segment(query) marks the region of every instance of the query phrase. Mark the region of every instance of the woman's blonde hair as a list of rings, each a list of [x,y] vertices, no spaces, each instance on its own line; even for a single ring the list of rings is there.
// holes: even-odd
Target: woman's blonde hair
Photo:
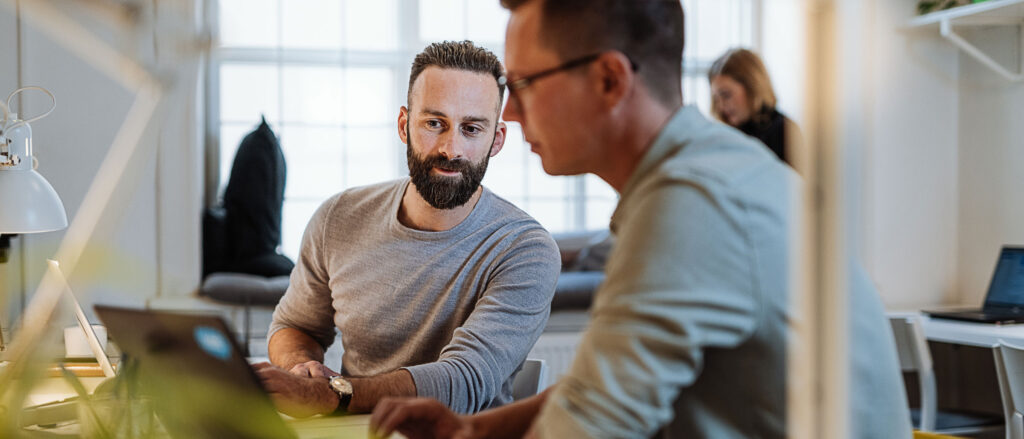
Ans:
[[[752,51],[740,48],[730,50],[714,61],[708,72],[709,83],[714,77],[722,75],[727,76],[735,80],[743,86],[750,102],[752,118],[762,116],[762,108],[774,109],[776,105],[776,97],[767,71],[761,59]],[[715,118],[722,120],[721,112],[713,98],[710,111]]]

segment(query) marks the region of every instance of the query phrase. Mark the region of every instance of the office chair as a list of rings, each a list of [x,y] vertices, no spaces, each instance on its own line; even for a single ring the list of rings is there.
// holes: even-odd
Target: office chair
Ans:
[[[920,408],[911,408],[912,425],[921,431],[953,435],[989,432],[1003,428],[1003,421],[994,417],[957,411],[938,410],[936,384],[931,354],[920,323],[920,317],[916,315],[889,316],[897,348],[902,372],[917,372],[920,391]]]
[[[1008,345],[1003,341],[993,349],[1002,402],[1004,408],[1006,439],[1024,439],[1024,393],[1024,348]]]
[[[514,401],[530,397],[542,391],[547,387],[548,375],[548,370],[545,361],[541,359],[527,359],[522,368],[516,376],[513,382],[513,389],[512,393]]]

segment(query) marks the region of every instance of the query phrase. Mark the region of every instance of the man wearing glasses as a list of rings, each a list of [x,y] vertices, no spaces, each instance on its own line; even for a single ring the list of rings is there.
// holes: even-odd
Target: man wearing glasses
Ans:
[[[540,156],[545,172],[558,175],[594,173],[617,190],[621,197],[611,221],[617,240],[606,266],[606,279],[595,295],[589,322],[572,365],[561,381],[537,396],[468,417],[458,417],[431,399],[384,399],[371,417],[371,431],[384,436],[395,430],[421,437],[494,438],[515,437],[570,438],[598,437],[617,438],[783,438],[793,433],[787,426],[787,356],[798,319],[789,294],[793,291],[791,233],[796,224],[799,178],[760,143],[724,125],[708,121],[695,107],[682,107],[681,64],[684,34],[681,4],[674,0],[503,0],[511,15],[505,39],[510,95],[503,118],[520,122],[532,150]],[[897,438],[910,436],[909,416],[892,334],[878,298],[868,284],[851,287],[850,438]]]
[[[531,217],[480,185],[490,159],[503,147],[506,126],[498,120],[504,90],[501,64],[493,53],[465,41],[432,44],[413,60],[407,106],[400,109],[397,132],[406,145],[410,177],[342,192],[323,204],[308,224],[287,292],[275,310],[269,336],[269,354],[272,362],[254,366],[281,411],[297,417],[339,411],[368,412],[385,396],[431,396],[457,412],[469,413],[511,402],[511,381],[546,324],[560,266],[559,252],[551,236]],[[334,340],[336,327],[341,332],[344,349],[341,374],[323,366],[324,349]]]

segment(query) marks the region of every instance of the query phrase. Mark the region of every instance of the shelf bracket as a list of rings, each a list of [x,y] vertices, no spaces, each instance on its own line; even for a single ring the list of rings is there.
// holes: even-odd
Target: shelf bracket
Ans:
[[[1011,82],[1017,82],[1024,81],[1024,47],[1018,47],[1021,52],[1021,66],[1018,73],[1012,72],[994,60],[975,46],[965,40],[958,34],[954,32],[951,20],[947,18],[940,21],[940,32],[942,36],[963,51],[978,61],[991,69]]]

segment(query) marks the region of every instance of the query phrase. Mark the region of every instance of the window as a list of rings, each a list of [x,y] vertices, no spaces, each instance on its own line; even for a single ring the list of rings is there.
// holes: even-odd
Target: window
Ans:
[[[760,0],[683,0],[686,22],[685,36],[683,92],[685,103],[697,105],[706,115],[710,115],[711,96],[706,75],[714,60],[731,48],[738,47],[757,49],[760,42],[756,36],[758,27]]]
[[[238,143],[264,116],[278,135],[289,167],[283,216],[282,252],[296,258],[304,227],[317,207],[329,196],[348,188],[406,176],[405,149],[396,132],[397,108],[404,105],[410,64],[415,54],[432,41],[469,39],[503,57],[504,28],[509,14],[494,0],[220,0],[214,15],[219,39],[211,60],[208,96],[208,128],[220,169],[219,193],[224,188]],[[606,227],[618,196],[607,184],[592,175],[568,178],[547,176],[524,142],[517,124],[512,123],[504,150],[491,160],[484,185],[527,211],[553,233]],[[683,82],[685,99],[707,110],[709,98],[705,76],[710,61],[730,46],[753,44],[753,0],[684,0],[687,16],[687,49]]]

